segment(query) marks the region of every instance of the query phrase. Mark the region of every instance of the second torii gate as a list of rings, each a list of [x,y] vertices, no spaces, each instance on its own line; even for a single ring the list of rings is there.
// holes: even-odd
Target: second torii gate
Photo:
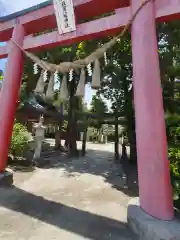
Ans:
[[[139,181],[140,206],[148,213],[153,216],[163,220],[171,220],[174,216],[172,198],[172,194],[168,164],[167,146],[161,85],[158,55],[156,31],[156,19],[159,21],[166,21],[180,17],[180,0],[150,0],[148,4],[141,10],[132,25],[132,30],[131,34],[132,38],[134,97],[136,120],[137,146]],[[60,35],[57,31],[52,32],[35,37],[31,34],[50,29],[57,28],[53,5],[49,4],[39,9],[31,11],[0,23],[0,41],[7,41],[7,45],[0,48],[0,58],[8,57],[4,79],[0,97],[1,106],[0,113],[0,173],[4,171],[7,163],[8,149],[11,137],[16,107],[23,69],[23,54],[19,48],[9,40],[11,38],[25,50],[34,51],[89,39],[98,38],[118,33],[128,22],[132,15],[144,0],[132,0],[132,2],[125,0],[103,0],[103,5],[101,0],[74,0],[75,13],[77,24],[77,28],[75,32]],[[89,19],[92,17],[113,11],[114,9],[114,14],[110,16],[79,24],[80,21]]]

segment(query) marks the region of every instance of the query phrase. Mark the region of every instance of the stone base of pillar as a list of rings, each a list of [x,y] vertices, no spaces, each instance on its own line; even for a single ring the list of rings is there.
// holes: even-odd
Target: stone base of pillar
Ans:
[[[13,183],[13,172],[10,170],[8,169],[4,171],[5,172],[0,173],[0,187],[8,187],[12,185]]]
[[[143,240],[180,240],[180,221],[176,219],[175,219],[171,221],[164,221],[156,219],[149,215],[140,207],[139,202],[139,198],[134,198],[129,202],[128,209],[128,224],[131,229],[138,237],[138,239]]]

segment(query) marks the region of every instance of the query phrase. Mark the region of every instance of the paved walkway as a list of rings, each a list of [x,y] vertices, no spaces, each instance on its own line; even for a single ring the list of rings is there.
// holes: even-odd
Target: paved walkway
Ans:
[[[126,220],[127,204],[131,197],[126,194],[124,190],[120,191],[122,184],[119,174],[121,171],[112,164],[113,150],[113,145],[98,145],[88,144],[89,149],[87,158],[82,158],[70,161],[66,159],[59,159],[58,164],[52,168],[46,169],[38,169],[31,173],[15,173],[15,186],[10,189],[0,189],[0,239],[7,240],[49,240],[53,239],[72,240],[80,240],[84,239],[99,240],[135,240],[135,238],[128,229],[126,225]]]

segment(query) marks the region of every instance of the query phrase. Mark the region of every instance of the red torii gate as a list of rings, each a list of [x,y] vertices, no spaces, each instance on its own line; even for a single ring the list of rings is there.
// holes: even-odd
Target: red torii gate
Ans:
[[[132,25],[132,30],[131,34],[132,38],[133,68],[134,98],[136,117],[137,151],[138,161],[140,205],[148,213],[153,216],[163,220],[171,220],[174,216],[172,198],[172,194],[168,164],[167,147],[161,85],[156,34],[156,27],[155,20],[162,21],[166,21],[180,17],[180,0],[151,0],[138,14]],[[5,170],[7,161],[8,149],[11,137],[18,95],[21,83],[21,78],[23,70],[23,54],[19,48],[9,40],[11,38],[25,50],[34,51],[55,46],[69,44],[83,40],[106,36],[118,33],[123,26],[127,24],[132,15],[138,8],[142,4],[143,0],[126,0],[103,0],[103,5],[101,0],[74,0],[75,13],[77,25],[77,31],[61,35],[56,31],[35,37],[31,34],[47,29],[56,28],[56,20],[53,5],[31,12],[12,20],[0,23],[0,41],[7,41],[7,45],[0,48],[0,58],[8,57],[4,79],[0,97],[1,106],[0,115],[0,173]],[[80,20],[87,20],[91,17],[112,11],[115,10],[114,15],[81,24],[79,24]]]

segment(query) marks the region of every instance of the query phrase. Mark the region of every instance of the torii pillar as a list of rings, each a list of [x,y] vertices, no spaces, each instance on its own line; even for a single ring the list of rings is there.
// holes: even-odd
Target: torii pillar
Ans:
[[[172,191],[170,180],[169,166],[168,161],[168,152],[165,125],[163,104],[158,53],[158,48],[156,32],[155,13],[155,0],[151,0],[138,14],[132,25],[132,41],[133,63],[134,98],[135,105],[136,125],[137,148],[139,183],[140,206],[149,214],[161,220],[172,220],[174,216],[173,210]],[[132,0],[132,14],[135,12],[142,2],[142,0]]]
[[[11,42],[8,47],[8,59],[6,65],[5,74],[3,83],[0,95],[1,108],[0,109],[0,174],[2,175],[5,170],[7,162],[8,154],[9,147],[11,138],[15,114],[16,110],[19,91],[21,84],[21,79],[23,71],[23,54],[21,50],[17,46]],[[24,38],[24,28],[21,24],[16,23],[14,27],[12,38],[16,43],[22,46]]]

